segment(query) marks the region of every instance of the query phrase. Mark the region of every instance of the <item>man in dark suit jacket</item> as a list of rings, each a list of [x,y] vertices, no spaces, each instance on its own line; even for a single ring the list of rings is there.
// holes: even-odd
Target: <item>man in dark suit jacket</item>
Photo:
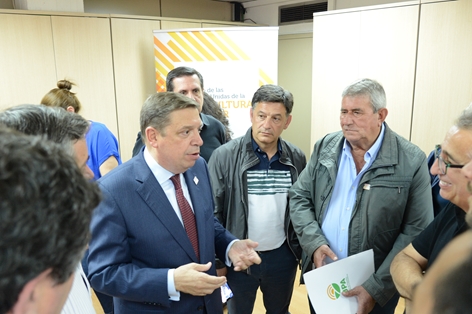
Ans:
[[[226,277],[216,277],[215,254],[227,264],[233,264],[238,270],[243,270],[253,263],[260,263],[260,258],[254,250],[258,243],[248,240],[238,240],[221,226],[213,214],[214,206],[206,162],[198,155],[202,141],[199,134],[201,126],[197,102],[177,93],[157,93],[147,99],[141,111],[141,131],[145,136],[146,148],[139,154],[98,181],[103,193],[103,202],[97,209],[92,221],[92,236],[89,259],[89,278],[93,289],[114,296],[114,314],[129,313],[222,313],[222,303],[219,287],[226,283]],[[180,180],[185,198],[193,209],[198,235],[198,248],[194,248],[186,231],[187,225],[180,211],[177,192],[171,179]]]

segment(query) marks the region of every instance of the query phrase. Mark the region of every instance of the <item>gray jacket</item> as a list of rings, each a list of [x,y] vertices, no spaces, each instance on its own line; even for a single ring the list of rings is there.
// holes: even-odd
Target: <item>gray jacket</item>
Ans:
[[[374,252],[375,273],[362,285],[371,296],[382,306],[393,296],[396,291],[389,270],[391,262],[395,255],[413,240],[433,219],[430,179],[425,154],[418,147],[396,134],[385,124],[384,139],[376,159],[360,180],[356,195],[356,200],[349,226],[348,256],[373,248]],[[303,272],[311,270],[313,253],[321,246],[328,243],[321,229],[326,210],[331,198],[337,174],[339,157],[345,140],[341,131],[327,135],[316,143],[310,160],[306,168],[289,192],[290,197],[291,219],[305,254],[302,262]]]
[[[233,140],[218,148],[213,153],[208,164],[213,192],[215,199],[215,215],[227,230],[240,239],[247,239],[248,225],[247,219],[248,215],[247,174],[248,169],[258,164],[259,160],[252,147],[251,132],[251,127],[244,136]],[[304,168],[306,164],[306,158],[303,152],[299,148],[281,139],[280,140],[282,151],[279,161],[283,164],[289,166],[292,180],[292,185],[297,179],[299,174]],[[289,209],[287,204],[285,224],[285,229],[287,241],[297,260],[301,259],[301,249],[289,218]]]

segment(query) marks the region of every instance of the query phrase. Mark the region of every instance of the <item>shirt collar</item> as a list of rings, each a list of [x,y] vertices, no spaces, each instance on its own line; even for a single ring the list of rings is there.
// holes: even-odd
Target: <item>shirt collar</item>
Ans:
[[[258,145],[254,139],[251,132],[251,141],[253,150],[257,153],[258,151],[263,152]],[[280,138],[277,141],[277,145],[278,149],[277,151],[280,155],[282,152],[282,148]]]
[[[209,125],[210,121],[209,123],[208,116],[206,114],[200,113],[199,116],[200,114],[200,118],[203,124],[203,126],[205,126]]]
[[[374,143],[369,150],[365,153],[364,158],[365,161],[368,162],[371,160],[375,160],[382,144],[385,132],[385,126],[383,122],[381,126],[381,131],[378,137]],[[351,147],[347,140],[345,139],[344,138],[343,152],[351,154]]]
[[[171,172],[167,170],[160,165],[158,163],[152,156],[147,147],[145,147],[143,154],[144,155],[144,159],[146,163],[155,177],[158,182],[162,185],[162,183],[170,179],[174,174]]]

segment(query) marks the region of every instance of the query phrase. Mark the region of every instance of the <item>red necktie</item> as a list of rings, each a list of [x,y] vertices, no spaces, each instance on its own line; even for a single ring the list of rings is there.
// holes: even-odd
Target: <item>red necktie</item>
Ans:
[[[184,196],[181,186],[180,179],[180,174],[177,174],[171,177],[171,181],[173,182],[175,189],[177,202],[181,212],[182,218],[184,225],[184,227],[191,242],[194,250],[196,254],[198,260],[199,260],[199,256],[198,235],[195,216],[188,202]]]

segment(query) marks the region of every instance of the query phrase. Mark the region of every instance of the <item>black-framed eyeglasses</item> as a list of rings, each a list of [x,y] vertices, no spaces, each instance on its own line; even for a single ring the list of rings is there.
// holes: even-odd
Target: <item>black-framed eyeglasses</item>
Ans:
[[[435,146],[435,158],[438,159],[438,167],[442,174],[445,175],[446,175],[448,168],[462,168],[466,165],[455,165],[448,163],[447,164],[441,156],[441,144],[440,146],[439,144]]]

